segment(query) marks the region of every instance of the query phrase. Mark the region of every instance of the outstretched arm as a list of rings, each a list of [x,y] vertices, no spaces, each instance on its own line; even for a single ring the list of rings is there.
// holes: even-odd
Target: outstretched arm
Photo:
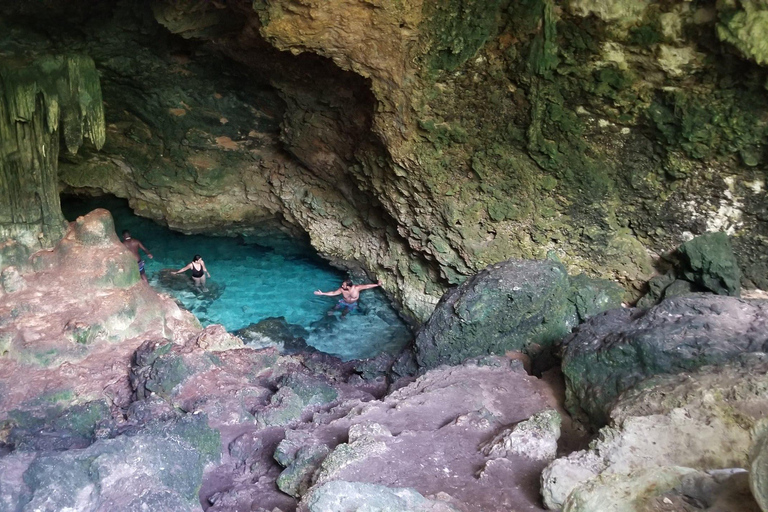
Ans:
[[[148,250],[139,240],[138,243],[138,244],[141,249],[145,252],[150,259],[153,259],[153,255]]]
[[[377,287],[381,287],[382,283],[380,279],[377,283],[373,284],[361,285],[357,285],[358,290],[365,290]]]
[[[342,292],[341,288],[337,289],[337,290],[329,292],[323,292],[317,289],[314,293],[315,295],[332,296],[340,295]]]
[[[181,269],[180,269],[176,271],[172,273],[174,274],[178,274],[184,272],[192,267],[192,264],[190,263]]]

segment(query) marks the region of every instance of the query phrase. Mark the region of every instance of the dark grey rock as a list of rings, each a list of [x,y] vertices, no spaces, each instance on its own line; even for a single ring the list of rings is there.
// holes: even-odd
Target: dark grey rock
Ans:
[[[17,509],[34,510],[113,510],[169,512],[199,510],[198,495],[205,466],[217,460],[220,452],[219,434],[207,427],[207,418],[203,415],[191,415],[174,422],[155,425],[136,435],[124,435],[110,440],[99,440],[86,449],[40,455],[30,463],[23,475],[23,481],[27,491],[21,498],[25,503],[16,504]]]
[[[768,350],[768,301],[758,300],[749,301],[730,297],[705,294],[697,294],[691,296],[668,299],[650,310],[628,309],[612,310],[595,317],[578,327],[575,333],[563,341],[563,369],[567,386],[567,404],[573,413],[585,413],[597,427],[606,424],[609,407],[622,392],[652,375],[677,373],[695,369],[705,365],[722,363],[744,352],[763,352]]]
[[[288,323],[285,317],[270,317],[233,332],[233,334],[239,337],[247,346],[259,347],[279,345],[287,352],[310,351],[314,349],[307,344],[306,340],[310,333],[300,325]]]
[[[714,293],[722,295],[739,296],[741,272],[735,257],[728,235],[722,232],[715,232],[699,236],[681,245],[678,250],[681,262],[681,269],[678,274]]]
[[[486,268],[443,296],[429,320],[418,334],[415,341],[417,362],[421,368],[433,368],[441,364],[458,364],[471,357],[489,354],[503,354],[508,351],[521,351],[534,358],[545,357],[551,353],[551,347],[568,333],[582,319],[621,304],[621,289],[614,283],[578,276],[570,280],[563,265],[552,260],[536,261],[512,259]]]

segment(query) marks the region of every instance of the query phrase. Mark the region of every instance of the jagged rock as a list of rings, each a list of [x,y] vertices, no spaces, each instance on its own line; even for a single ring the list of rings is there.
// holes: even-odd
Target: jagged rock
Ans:
[[[732,248],[728,235],[722,232],[716,232],[699,236],[681,245],[678,250],[681,261],[681,267],[679,274],[689,281],[695,283],[712,292],[723,295],[739,296],[741,273]]]
[[[768,12],[768,8],[765,3],[758,0],[727,0],[717,4],[719,19],[717,26],[717,32],[719,39],[734,45],[745,56],[762,65],[768,64],[768,50],[766,46],[764,37],[768,29],[766,19]]]
[[[512,454],[537,460],[552,461],[557,455],[557,442],[560,436],[561,417],[555,410],[546,410],[534,415],[529,419],[519,423],[510,429],[506,429],[495,436],[483,449],[484,454],[491,457],[507,457]]]
[[[242,340],[245,344],[254,348],[259,348],[269,346],[279,346],[289,353],[314,349],[305,342],[310,333],[300,325],[293,324],[289,324],[284,317],[270,317],[238,330],[233,333]]]
[[[723,473],[712,475],[687,468],[677,467],[657,467],[636,470],[626,474],[601,475],[587,482],[570,494],[564,505],[563,512],[644,512],[650,510],[705,510],[713,512],[758,512],[758,508],[749,493],[747,475],[745,471]]]
[[[460,510],[445,502],[426,498],[414,490],[406,488],[394,488],[381,485],[358,482],[352,482],[334,481],[315,488],[300,503],[299,510],[305,512],[335,512],[341,510],[380,510],[390,512],[456,512]]]
[[[2,285],[2,289],[7,293],[13,293],[22,290],[26,285],[26,283],[18,268],[13,266],[7,266],[0,274],[0,282]]]
[[[338,391],[321,379],[298,373],[293,373],[285,376],[278,384],[279,388],[276,393],[271,396],[269,406],[255,414],[256,424],[263,427],[288,425],[300,419],[304,411],[309,407],[330,403],[338,397]]]
[[[64,399],[62,404],[54,404],[52,399],[47,407],[32,408],[31,403],[23,409],[9,411],[8,415],[10,419],[0,423],[6,423],[5,427],[11,429],[5,441],[19,451],[60,451],[87,447],[96,439],[95,432],[101,425],[112,421],[108,405],[103,401],[94,401],[83,404],[67,406]],[[40,403],[46,404],[45,397],[41,397]]]
[[[313,477],[322,463],[330,453],[330,449],[324,445],[312,445],[310,446],[304,446],[298,449],[288,464],[284,464],[286,469],[282,471],[276,482],[280,490],[296,498],[303,496],[312,484]]]
[[[587,451],[580,451],[554,461],[542,472],[542,493],[546,507],[559,510],[570,493],[584,482],[599,475],[631,472],[641,468],[677,466],[702,470],[747,467],[749,448],[752,442],[750,430],[762,416],[768,405],[768,357],[764,354],[746,354],[723,366],[711,366],[677,375],[662,375],[651,378],[623,394],[611,411],[612,424],[600,430],[599,435]]]
[[[596,286],[597,282],[581,277],[576,279],[574,291],[562,264],[552,261],[508,260],[485,269],[444,295],[433,314],[417,335],[415,342],[417,360],[421,367],[432,368],[444,363],[456,364],[470,357],[486,354],[503,354],[508,351],[522,351],[533,357],[546,356],[553,344],[567,334],[580,317],[620,305],[611,294]]]
[[[753,432],[754,441],[749,453],[749,485],[753,495],[761,510],[764,512],[768,511],[768,420],[763,420],[756,425]]]
[[[218,433],[209,429],[205,415],[191,415],[170,423],[156,425],[138,434],[97,441],[86,449],[67,451],[55,454],[40,454],[30,462],[23,474],[22,498],[15,505],[32,509],[55,510],[127,510],[148,509],[167,512],[199,509],[197,494],[202,481],[203,470],[207,464],[218,460],[220,451]]]
[[[0,62],[0,80],[3,84],[0,103],[0,172],[5,177],[0,184],[0,239],[0,271],[11,265],[28,268],[27,258],[33,251],[50,248],[64,234],[66,225],[59,205],[58,188],[58,156],[61,139],[71,154],[76,154],[86,137],[97,149],[104,145],[106,128],[98,73],[91,57],[64,52],[69,55],[16,55],[3,52]]]
[[[197,346],[202,349],[213,352],[234,349],[243,347],[242,341],[238,338],[228,333],[223,326],[217,324],[206,327],[200,335],[196,339]]]
[[[337,445],[323,461],[313,477],[313,482],[319,485],[335,479],[345,467],[365,461],[367,458],[382,455],[387,449],[387,443],[380,438],[392,437],[391,433],[384,427],[378,424],[370,425],[355,424],[349,430],[349,442]]]
[[[359,482],[333,481],[314,488],[301,502],[299,510],[306,512],[337,512],[341,510],[377,510],[389,512],[458,512],[459,509],[446,502],[426,498],[413,489],[405,488],[393,488],[382,485]]]
[[[306,502],[313,491],[331,481],[361,482],[386,485],[393,488],[412,487],[425,496],[441,493],[459,509],[468,508],[494,512],[533,502],[534,480],[546,463],[510,453],[490,457],[483,454],[479,447],[505,426],[521,422],[554,405],[544,383],[527,375],[519,362],[497,357],[486,357],[455,367],[441,367],[427,372],[413,382],[378,400],[342,403],[325,413],[315,414],[311,425],[297,425],[279,446],[274,457],[283,464],[297,461],[296,472],[285,476]],[[513,388],[517,398],[513,402],[506,398]],[[305,446],[308,463],[298,456]]]
[[[703,365],[724,362],[744,352],[758,352],[768,350],[768,301],[747,301],[729,297],[706,295],[695,295],[681,298],[668,299],[646,312],[630,309],[616,309],[591,319],[577,329],[575,333],[563,341],[563,371],[567,381],[568,405],[572,412],[583,411],[596,426],[606,424],[608,410],[620,393],[652,375],[694,370]]]

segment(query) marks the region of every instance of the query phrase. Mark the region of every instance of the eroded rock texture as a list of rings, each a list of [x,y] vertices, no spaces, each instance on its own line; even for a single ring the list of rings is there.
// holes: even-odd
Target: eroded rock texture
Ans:
[[[766,412],[766,355],[762,354],[745,354],[728,364],[704,367],[699,370],[649,378],[623,394],[610,412],[610,425],[603,428],[588,450],[575,452],[552,463],[542,472],[542,492],[545,504],[549,509],[590,510],[603,500],[602,506],[593,510],[606,510],[622,505],[616,510],[642,510],[652,497],[671,492],[667,499],[676,500],[684,493],[701,501],[701,509],[719,510],[716,506],[718,499],[723,498],[723,510],[757,510],[748,490],[747,474],[734,475],[749,467],[751,447],[759,435],[752,433]],[[720,486],[732,492],[730,496],[718,496]],[[752,480],[761,478],[760,469],[755,468]],[[709,472],[712,482],[708,483],[701,471]],[[758,447],[753,453],[754,461],[760,456]]]
[[[768,351],[768,303],[764,300],[746,300],[723,296],[695,294],[689,296],[668,299],[647,311],[635,309],[616,309],[594,317],[578,327],[574,333],[563,341],[563,371],[566,377],[569,403],[572,411],[584,413],[594,424],[601,426],[607,422],[608,414],[616,399],[624,392],[649,377],[695,370],[703,365],[724,363],[744,353]]]
[[[717,230],[733,235],[745,286],[766,287],[764,174],[761,170],[766,132],[765,68],[758,35],[764,10],[759,2],[731,1],[714,5],[685,2],[452,0],[407,2],[241,0],[223,3],[184,1],[133,2],[124,0],[92,6],[84,2],[50,2],[45,12],[20,4],[3,7],[0,16],[11,29],[5,44],[46,50],[74,48],[91,56],[101,74],[108,128],[104,151],[66,158],[60,177],[70,191],[128,196],[135,211],[187,232],[245,233],[265,223],[308,233],[314,246],[329,258],[379,278],[410,315],[424,321],[446,288],[490,264],[513,257],[537,259],[554,250],[571,272],[618,279],[632,291],[653,274],[655,258],[697,234]]]
[[[58,185],[58,159],[61,140],[69,153],[76,154],[86,138],[94,147],[99,148],[104,144],[105,132],[102,98],[98,75],[92,60],[85,55],[42,55],[26,54],[6,56],[0,53],[0,270],[12,265],[25,266],[27,257],[34,251],[52,246],[65,232],[65,223],[60,209]]]

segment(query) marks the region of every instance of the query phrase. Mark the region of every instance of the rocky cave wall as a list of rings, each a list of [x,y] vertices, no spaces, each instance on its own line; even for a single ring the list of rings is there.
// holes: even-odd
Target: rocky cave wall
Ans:
[[[68,152],[74,155],[86,139],[96,148],[103,146],[105,135],[103,108],[98,76],[92,60],[82,55],[7,56],[0,54],[0,170],[0,269],[13,265],[24,265],[31,252],[49,247],[64,235],[65,223],[60,209],[58,186],[58,158],[61,138]]]
[[[336,2],[264,0],[217,3],[192,0],[105,3],[95,10],[82,1],[49,1],[48,16],[69,18],[69,24],[53,23],[31,7],[4,8],[7,39],[45,50],[74,50],[92,56],[101,75],[108,131],[104,150],[65,157],[59,175],[67,190],[127,196],[136,211],[185,232],[244,233],[274,219],[308,234],[314,246],[328,258],[380,277],[409,314],[424,320],[445,288],[488,264],[511,257],[540,258],[553,253],[573,271],[620,280],[633,298],[676,245],[696,234],[722,229],[732,235],[747,287],[768,287],[766,246],[768,207],[765,200],[766,72],[759,37],[765,7],[754,1],[463,0],[410,2],[345,0]]]

